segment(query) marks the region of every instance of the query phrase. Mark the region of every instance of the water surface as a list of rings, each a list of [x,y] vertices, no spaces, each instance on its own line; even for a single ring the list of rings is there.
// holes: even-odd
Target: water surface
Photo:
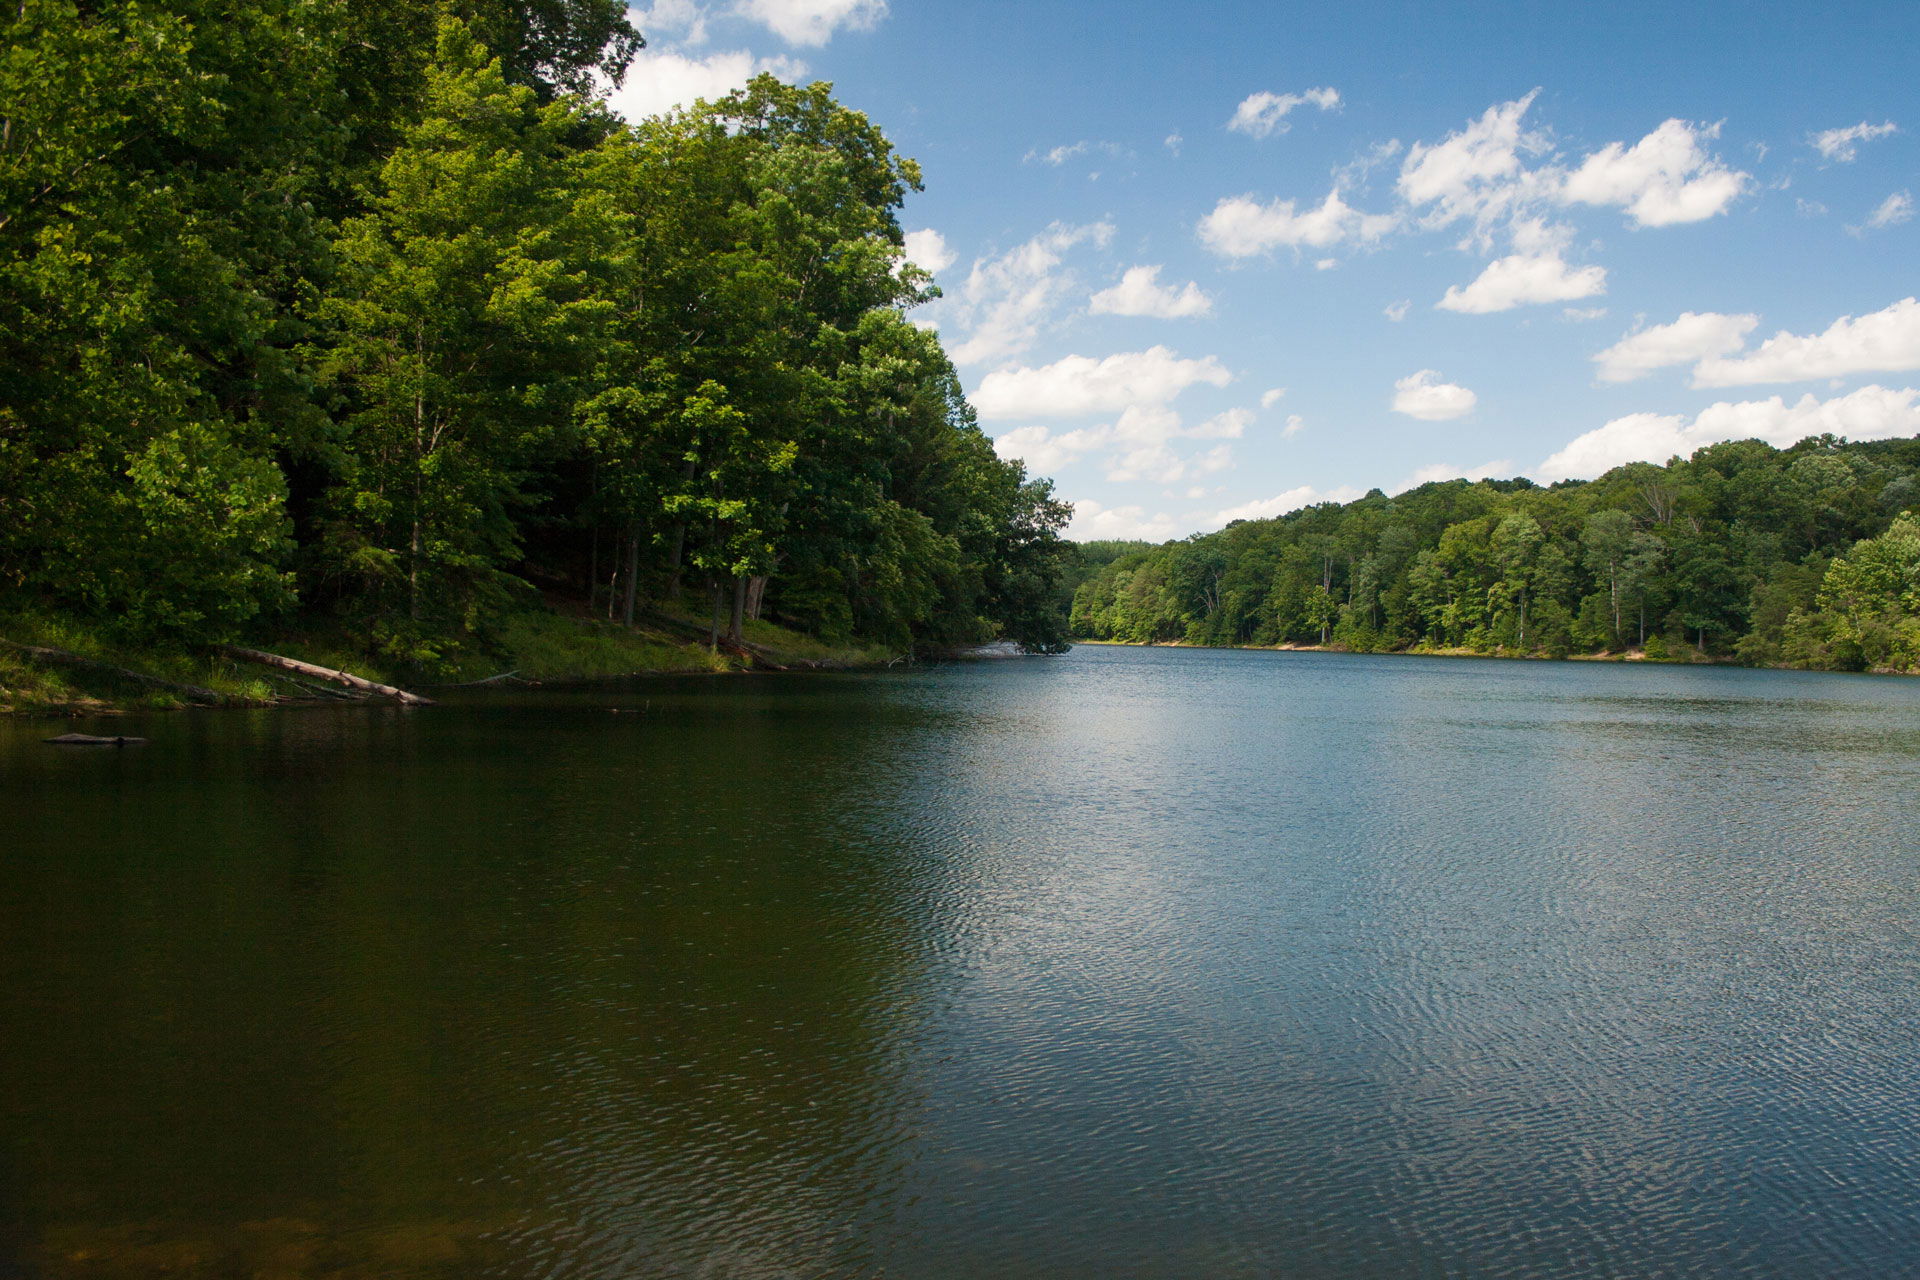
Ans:
[[[591,690],[478,693],[433,709],[181,714],[116,726],[154,739],[141,750],[55,750],[46,724],[0,723],[0,1275],[438,1277],[1894,1277],[1920,1270],[1920,681],[1709,669],[1083,647],[1069,656],[870,675],[662,680]]]

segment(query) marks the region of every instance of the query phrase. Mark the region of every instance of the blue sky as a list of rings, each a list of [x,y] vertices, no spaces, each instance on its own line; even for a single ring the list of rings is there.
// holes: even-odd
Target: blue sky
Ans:
[[[935,270],[945,297],[915,315],[938,327],[990,435],[1077,504],[1074,536],[1170,538],[1304,505],[1456,475],[1590,477],[1613,465],[1753,435],[1781,445],[1822,430],[1863,439],[1920,433],[1920,86],[1920,4],[1350,4],[1343,6],[890,0],[663,0],[633,13],[650,44],[614,101],[634,117],[729,90],[755,71],[834,82],[840,100],[869,114],[926,173],[904,216],[914,257]]]

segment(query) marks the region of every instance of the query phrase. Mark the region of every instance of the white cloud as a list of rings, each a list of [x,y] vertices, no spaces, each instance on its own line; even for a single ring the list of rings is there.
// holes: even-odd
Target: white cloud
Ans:
[[[1042,426],[1026,426],[1004,433],[993,440],[994,451],[1003,459],[1020,459],[1026,463],[1030,474],[1049,475],[1109,441],[1111,432],[1106,428],[1091,428],[1055,434]]]
[[[1915,216],[1915,205],[1911,192],[1903,191],[1889,195],[1868,218],[1865,226],[1875,229],[1884,229],[1910,221]]]
[[[1559,195],[1568,203],[1622,207],[1637,226],[1653,227],[1701,221],[1724,212],[1752,181],[1749,174],[1731,169],[1707,153],[1702,141],[1718,137],[1718,126],[1697,127],[1680,119],[1669,119],[1630,148],[1617,141],[1588,156],[1579,169],[1568,175]]]
[[[1275,387],[1263,392],[1260,403],[1262,409],[1270,409],[1287,395],[1287,389],[1283,387]]]
[[[824,45],[839,29],[858,30],[872,29],[888,12],[887,0],[740,0],[737,12],[766,26],[789,43],[810,46]]]
[[[1801,336],[1782,331],[1752,351],[1732,356],[1713,356],[1703,359],[1694,370],[1693,386],[1720,387],[1841,377],[1863,373],[1920,370],[1920,301],[1909,297],[1880,311],[1857,318],[1841,317],[1820,334]]]
[[[1394,412],[1425,421],[1443,421],[1459,418],[1472,411],[1477,403],[1477,394],[1462,386],[1438,381],[1440,374],[1433,369],[1424,369],[1395,382],[1396,393],[1392,402]]]
[[[1521,153],[1538,154],[1547,148],[1542,136],[1524,131],[1521,122],[1539,93],[1538,88],[1521,99],[1489,107],[1479,119],[1436,145],[1416,144],[1409,150],[1396,185],[1403,199],[1416,208],[1432,206],[1431,221],[1441,225],[1466,217],[1482,223],[1511,210],[1527,189],[1527,176]]]
[[[952,359],[961,364],[982,362],[1015,355],[1029,347],[1063,296],[1073,287],[1072,275],[1061,270],[1065,252],[1084,244],[1107,245],[1114,231],[1106,222],[1077,227],[1055,222],[1044,232],[1004,255],[977,260],[959,290],[953,310],[957,323],[968,330],[968,336],[951,350]]]
[[[1825,215],[1830,211],[1825,204],[1818,202],[1796,197],[1796,210],[1802,217],[1817,217]]]
[[[1570,322],[1583,323],[1604,318],[1608,313],[1608,308],[1602,307],[1578,308],[1569,307],[1563,309],[1563,317]]]
[[[1044,366],[998,370],[985,376],[972,398],[981,419],[998,420],[1026,417],[1058,417],[1127,410],[1138,413],[1155,406],[1164,406],[1189,387],[1203,383],[1223,388],[1233,376],[1213,355],[1198,359],[1184,359],[1162,345],[1140,352],[1120,353],[1101,359],[1074,355]]]
[[[1264,91],[1254,93],[1241,102],[1227,125],[1228,129],[1245,133],[1257,139],[1289,131],[1290,125],[1286,118],[1297,107],[1310,104],[1324,111],[1336,109],[1340,103],[1339,92],[1329,87],[1308,89],[1303,94],[1278,94]]]
[[[1133,505],[1111,508],[1091,499],[1075,499],[1073,503],[1074,515],[1064,532],[1066,539],[1078,541],[1117,539],[1137,539],[1155,542],[1162,542],[1175,537],[1177,526],[1172,516],[1159,512],[1149,517],[1141,506]]]
[[[1069,159],[1087,152],[1092,144],[1082,141],[1071,144],[1064,144],[1043,152],[1037,149],[1030,150],[1022,160],[1027,163],[1041,163],[1057,168]]]
[[[1256,415],[1250,410],[1241,408],[1227,410],[1208,419],[1189,430],[1186,434],[1194,438],[1207,439],[1240,439]]]
[[[1537,254],[1518,254],[1494,261],[1467,287],[1450,286],[1437,308],[1468,314],[1482,314],[1503,311],[1529,304],[1572,301],[1605,293],[1607,271],[1597,265],[1571,269],[1556,252]]]
[[[621,86],[608,95],[612,110],[632,121],[691,106],[697,100],[713,101],[745,86],[750,79],[765,71],[791,83],[807,75],[806,64],[784,57],[760,58],[744,50],[717,52],[701,57],[690,57],[675,51],[641,50],[628,69]]]
[[[1599,365],[1598,378],[1603,383],[1618,383],[1636,380],[1658,369],[1693,363],[1739,350],[1759,321],[1757,314],[1685,313],[1673,322],[1634,332],[1592,358]]]
[[[1781,448],[1813,434],[1833,433],[1857,440],[1887,439],[1920,433],[1920,389],[1893,390],[1874,385],[1822,402],[1809,393],[1791,405],[1779,396],[1757,401],[1715,403],[1689,422],[1683,415],[1635,414],[1616,419],[1579,437],[1539,465],[1535,476],[1548,481],[1571,478],[1590,479],[1623,464],[1639,461],[1662,462],[1720,441],[1757,438]]]
[[[1462,479],[1473,481],[1510,477],[1516,474],[1514,463],[1509,459],[1499,459],[1469,469],[1445,461],[1420,467],[1391,492],[1396,494],[1430,483]]]
[[[933,229],[922,229],[906,233],[904,239],[904,257],[910,262],[935,275],[951,266],[956,259],[941,233]]]
[[[1390,321],[1398,323],[1404,320],[1408,314],[1412,305],[1410,300],[1400,300],[1385,307],[1383,313]]]
[[[1160,318],[1179,318],[1203,316],[1212,310],[1212,299],[1191,280],[1180,291],[1157,283],[1161,269],[1158,265],[1129,267],[1119,283],[1092,296],[1089,306],[1091,313]]]
[[[1290,438],[1299,433],[1306,425],[1305,419],[1300,414],[1291,414],[1287,419],[1280,433],[1283,438]]]
[[[1276,200],[1262,205],[1249,195],[1222,199],[1198,226],[1199,239],[1214,253],[1234,258],[1255,256],[1283,246],[1324,248],[1348,240],[1364,243],[1376,241],[1396,226],[1395,216],[1365,214],[1347,205],[1336,187],[1318,207],[1299,211],[1294,200]]]
[[[1363,491],[1347,485],[1324,491],[1311,486],[1299,486],[1265,499],[1255,500],[1215,513],[1206,523],[1206,527],[1219,528],[1236,520],[1267,519],[1287,514],[1307,507],[1329,502],[1347,503],[1364,496]]]
[[[631,15],[633,23],[653,45],[659,45],[664,37],[672,37],[678,44],[697,45],[705,43],[707,16],[704,7],[698,0],[656,0],[650,7],[634,9]]]
[[[1809,142],[1827,160],[1840,163],[1850,163],[1856,159],[1858,144],[1894,134],[1899,131],[1893,122],[1887,121],[1879,126],[1864,122],[1850,127],[1830,129],[1810,136]]]

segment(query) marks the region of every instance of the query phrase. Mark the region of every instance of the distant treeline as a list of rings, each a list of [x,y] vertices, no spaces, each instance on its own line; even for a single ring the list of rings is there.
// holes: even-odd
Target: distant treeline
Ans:
[[[1067,509],[980,433],[938,339],[905,317],[932,293],[928,275],[904,262],[898,209],[921,175],[863,115],[838,105],[823,84],[798,89],[765,76],[721,102],[631,126],[592,92],[641,45],[620,0],[152,0],[142,3],[19,0],[0,11],[0,606],[94,619],[123,635],[200,643],[261,633],[300,613],[328,615],[391,660],[434,662],[546,588],[628,621],[650,601],[712,603],[731,631],[762,611],[824,637],[933,648],[1004,636],[1036,650],[1059,647],[1066,623],[1057,601]]]
[[[1707,447],[1685,460],[1620,467],[1595,480],[1541,488],[1526,480],[1432,483],[1391,498],[1377,490],[1345,506],[1330,503],[1168,544],[1089,544],[1071,610],[1071,634],[1092,639],[1220,645],[1322,644],[1358,651],[1449,650],[1549,656],[1642,650],[1650,657],[1698,656],[1848,670],[1920,670],[1920,517],[1920,439],[1850,444],[1828,436],[1781,450],[1751,439]]]

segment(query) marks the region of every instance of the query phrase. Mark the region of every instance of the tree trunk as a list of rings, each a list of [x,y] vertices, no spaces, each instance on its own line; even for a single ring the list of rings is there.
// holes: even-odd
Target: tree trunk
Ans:
[[[666,601],[671,607],[679,607],[682,585],[682,569],[686,532],[686,524],[681,521],[674,524],[670,541],[667,567],[669,574]]]
[[[712,614],[709,638],[710,651],[718,653],[724,607],[722,586],[716,579],[710,582],[712,601]]]
[[[634,625],[636,604],[640,537],[636,526],[630,532],[626,550],[626,576],[623,607],[623,624],[629,628]]]
[[[590,616],[596,611],[598,595],[598,582],[601,532],[596,523],[592,533],[588,583],[589,593],[588,608]]]
[[[743,576],[736,576],[733,581],[732,602],[729,635],[730,642],[740,646],[744,640],[744,620],[748,591],[748,579]]]
[[[749,579],[748,586],[747,613],[751,619],[757,621],[761,619],[765,590],[769,579],[767,575],[758,575]]]

